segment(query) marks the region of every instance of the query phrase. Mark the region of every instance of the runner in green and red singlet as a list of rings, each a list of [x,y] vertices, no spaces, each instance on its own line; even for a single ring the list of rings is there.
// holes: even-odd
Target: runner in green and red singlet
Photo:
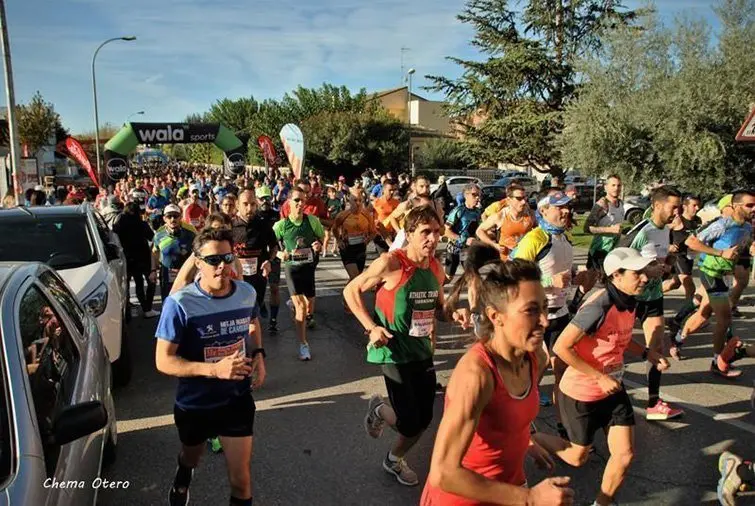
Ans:
[[[435,335],[435,319],[443,319],[443,286],[445,275],[442,267],[433,255],[442,233],[440,220],[433,207],[422,206],[411,209],[406,218],[405,226],[408,242],[407,247],[384,254],[371,264],[367,270],[352,280],[343,291],[347,304],[369,335],[367,362],[381,365],[390,401],[389,405],[377,394],[370,399],[368,412],[365,418],[365,428],[371,437],[379,438],[386,423],[397,431],[399,436],[382,464],[385,471],[395,476],[399,483],[409,486],[417,485],[419,481],[415,472],[410,469],[403,458],[417,442],[432,420],[436,381],[433,359]],[[360,294],[379,286],[376,297],[375,318],[370,315]]]

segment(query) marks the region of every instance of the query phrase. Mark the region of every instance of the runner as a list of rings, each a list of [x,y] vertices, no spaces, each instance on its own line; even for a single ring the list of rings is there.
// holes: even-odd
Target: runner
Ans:
[[[226,193],[220,201],[220,211],[227,216],[231,217],[235,216],[237,204],[236,206],[237,197],[232,193]]]
[[[507,205],[491,215],[478,227],[476,234],[479,240],[497,249],[502,260],[507,260],[511,252],[525,235],[535,227],[536,220],[529,208],[525,188],[519,185],[513,184],[507,187]],[[489,236],[497,229],[499,236],[497,242]]]
[[[549,405],[552,399],[558,409],[558,386],[566,365],[556,356],[550,354],[551,347],[560,333],[569,324],[570,316],[566,303],[567,291],[573,279],[573,248],[565,233],[566,220],[568,216],[571,199],[559,191],[549,191],[550,195],[543,198],[538,202],[538,226],[527,233],[511,253],[510,257],[536,262],[540,268],[548,305],[548,324],[545,330],[544,343],[554,374],[553,396],[549,399],[545,394],[541,394],[540,405]],[[566,432],[559,418],[557,425],[558,431],[562,438],[566,439]],[[557,410],[556,414],[557,420],[561,413]]]
[[[752,273],[753,257],[748,248],[740,249],[740,253],[735,266],[733,277],[733,283],[729,295],[732,317],[741,318],[743,315],[739,310],[737,306],[742,294],[749,284]],[[726,208],[731,212],[733,211],[732,206],[730,205]],[[751,219],[746,220],[752,225],[754,221]]]
[[[182,221],[180,208],[174,204],[169,204],[164,211],[165,224],[156,231],[153,242],[152,259],[152,270],[150,274],[150,281],[155,283],[155,274],[159,271],[159,277],[161,298],[164,302],[170,293],[172,284],[175,280],[179,270],[191,253],[192,245],[196,235],[196,229]]]
[[[390,221],[390,216],[400,203],[399,199],[395,197],[397,190],[397,185],[395,181],[388,179],[382,184],[382,195],[374,200],[373,205],[376,214],[375,219],[375,224],[377,232],[374,241],[379,253],[384,253],[389,250],[395,236],[395,232]]]
[[[739,455],[726,451],[720,455],[718,462],[718,467],[720,475],[717,488],[717,496],[719,501],[722,506],[736,506],[736,497],[741,492],[752,490],[755,485],[755,466],[752,461],[744,461]]]
[[[664,272],[671,272],[671,265],[668,261],[674,258],[669,258],[670,232],[666,226],[672,221],[681,203],[681,194],[674,188],[662,186],[651,191],[651,214],[647,221],[643,220],[629,232],[624,240],[632,248],[644,255],[655,260],[644,270],[649,279],[642,292],[637,298],[636,316],[642,325],[646,346],[653,351],[662,354],[665,329],[664,312],[664,298],[662,288],[662,279]],[[649,367],[647,375],[648,387],[648,399],[646,413],[646,420],[665,420],[681,416],[685,411],[671,406],[660,398],[661,370],[656,367]]]
[[[335,220],[335,217],[343,210],[344,204],[343,199],[339,197],[336,189],[332,186],[327,186],[327,197],[325,201],[325,205],[327,210],[327,217],[331,220]],[[329,253],[334,255],[337,247],[337,241],[333,240],[333,248],[329,252],[329,245],[332,239],[334,239],[332,232],[332,227],[326,227],[323,252],[323,257],[327,257]]]
[[[189,503],[189,488],[194,470],[199,463],[207,438],[219,436],[224,447],[231,491],[230,504],[236,506],[252,506],[251,462],[255,407],[251,389],[262,386],[266,374],[256,295],[251,285],[230,280],[230,266],[233,260],[231,231],[208,229],[199,234],[193,246],[201,276],[199,280],[166,299],[157,329],[156,366],[161,373],[179,378],[174,411],[174,418],[182,447],[177,459],[178,466],[169,495],[170,506],[183,506]]]
[[[481,220],[481,212],[479,208],[480,196],[480,188],[474,184],[468,184],[463,191],[464,203],[454,208],[446,219],[445,235],[449,240],[446,250],[445,261],[445,273],[449,281],[455,275],[461,260],[462,251],[473,244],[477,228]]]
[[[750,223],[755,213],[755,192],[748,190],[734,192],[731,200],[732,214],[713,221],[702,229],[697,235],[692,235],[685,241],[690,250],[701,253],[699,263],[701,275],[702,301],[696,312],[685,322],[683,327],[674,338],[675,344],[678,348],[688,336],[703,326],[711,314],[715,314],[716,324],[713,331],[713,348],[714,354],[710,369],[712,373],[728,378],[735,378],[741,375],[741,371],[732,367],[731,362],[747,356],[748,352],[739,339],[732,336],[731,325],[731,303],[725,277],[734,271],[737,258],[741,251],[752,249],[752,227]]]
[[[391,250],[399,249],[404,247],[406,243],[406,235],[402,223],[409,211],[413,208],[421,205],[425,205],[429,201],[431,207],[436,211],[439,221],[443,222],[443,218],[444,214],[442,208],[437,202],[433,202],[430,197],[430,180],[425,176],[420,175],[414,178],[411,187],[413,195],[405,201],[398,205],[388,218],[391,225],[396,232],[396,237],[391,246]],[[442,224],[440,233],[444,232]]]
[[[343,293],[349,307],[369,335],[367,361],[381,366],[390,400],[390,406],[376,394],[370,399],[365,424],[366,431],[373,439],[380,436],[386,423],[400,434],[382,463],[383,470],[395,476],[400,485],[414,486],[419,483],[417,475],[406,463],[405,457],[432,421],[436,379],[433,357],[435,346],[435,317],[445,318],[442,310],[444,274],[441,266],[434,256],[436,247],[441,237],[439,217],[431,206],[413,208],[406,217],[407,247],[382,255],[346,286]],[[377,288],[375,307],[376,321],[372,318],[362,298],[362,293]]]
[[[277,334],[277,320],[280,303],[280,296],[279,289],[281,270],[281,261],[277,254],[270,259],[271,267],[267,279],[269,285],[270,297],[270,308],[268,330],[272,335]],[[259,204],[258,214],[272,227],[278,220],[279,215],[272,205],[272,192],[268,186],[263,185],[255,191]],[[264,301],[260,304],[262,317],[267,316],[266,307]]]
[[[624,217],[624,205],[620,197],[622,190],[622,181],[618,175],[609,175],[603,188],[607,194],[596,202],[584,225],[585,231],[594,235],[590,247],[587,260],[587,266],[586,283],[583,288],[577,288],[570,304],[570,312],[575,314],[584,297],[595,285],[603,271],[603,261],[609,252],[618,245],[621,233],[621,227]]]
[[[303,210],[306,193],[297,187],[290,192],[288,217],[280,220],[273,227],[276,237],[280,242],[280,255],[286,275],[286,279],[294,310],[297,333],[300,342],[299,359],[303,361],[311,360],[310,346],[306,338],[306,328],[310,326],[308,321],[312,313],[311,309],[315,298],[315,270],[322,247],[321,241],[324,237],[323,226],[316,216],[304,214]]]
[[[635,422],[632,404],[623,383],[624,365],[623,356],[626,350],[651,362],[654,369],[666,370],[670,365],[661,354],[642,346],[631,338],[639,302],[636,298],[643,292],[648,280],[645,270],[655,259],[643,256],[634,249],[622,247],[613,250],[604,258],[604,270],[608,278],[603,289],[595,293],[586,301],[555,343],[554,351],[568,366],[560,382],[559,409],[571,443],[559,456],[566,462],[575,466],[582,466],[587,463],[596,432],[601,429],[605,430],[610,455],[604,471],[600,490],[593,504],[599,506],[615,505],[615,496],[623,482],[634,455],[634,428]]]
[[[200,204],[198,189],[192,189],[188,205],[184,209],[183,215],[185,222],[189,223],[198,230],[204,228],[204,224],[208,214],[208,212],[206,208]]]
[[[150,224],[156,232],[163,224],[163,217],[164,210],[169,203],[168,199],[161,194],[159,186],[155,185],[152,189],[152,194],[146,201],[146,210]]]
[[[478,287],[476,304],[481,323],[477,341],[456,365],[446,391],[444,412],[435,442],[429,475],[420,503],[424,506],[445,505],[522,504],[547,506],[573,503],[573,492],[568,486],[571,480],[567,477],[548,478],[531,489],[527,487],[524,462],[528,454],[541,467],[552,471],[555,465],[547,450],[535,440],[542,437],[551,441],[557,438],[537,433],[530,437],[530,426],[538,412],[538,380],[548,362],[542,349],[544,329],[547,325],[545,294],[540,282],[541,274],[535,263],[519,260],[504,263],[497,259],[497,250],[492,250],[493,262],[486,265],[470,263],[464,273],[475,278],[470,285]],[[486,246],[471,246],[469,258],[485,258],[475,250],[490,249]],[[446,313],[452,312],[458,300],[458,293],[446,303]]]
[[[338,214],[334,220],[332,230],[338,244],[341,258],[350,280],[354,278],[364,270],[366,259],[366,247],[376,234],[373,215],[363,206],[364,196],[364,190],[352,188],[350,195],[347,209]]]
[[[677,247],[676,256],[676,260],[674,266],[675,272],[685,293],[685,303],[691,303],[693,299],[695,291],[695,285],[692,276],[694,257],[694,253],[689,250],[685,243],[688,237],[696,231],[701,226],[701,219],[696,215],[700,208],[700,198],[695,195],[687,194],[683,200],[682,212],[677,219],[678,223],[672,223],[672,244]]]

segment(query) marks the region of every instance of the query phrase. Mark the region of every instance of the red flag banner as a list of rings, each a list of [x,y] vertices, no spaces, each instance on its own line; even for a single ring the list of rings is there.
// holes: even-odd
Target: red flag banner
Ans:
[[[258,137],[257,141],[263,155],[263,157],[268,167],[277,168],[278,164],[278,160],[276,152],[274,146],[273,142],[268,136],[262,135]]]
[[[65,141],[65,145],[71,157],[85,169],[96,186],[100,187],[97,175],[93,169],[84,149],[78,141],[72,137],[68,137]]]

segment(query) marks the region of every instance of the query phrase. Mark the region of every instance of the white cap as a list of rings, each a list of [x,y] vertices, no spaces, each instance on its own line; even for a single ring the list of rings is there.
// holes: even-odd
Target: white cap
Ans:
[[[632,248],[625,247],[621,247],[613,250],[607,255],[603,263],[605,272],[609,276],[620,269],[635,271],[639,271],[643,269],[655,259],[641,255],[638,251]]]
[[[164,209],[164,210],[163,214],[167,214],[174,213],[181,215],[182,213],[180,207],[174,204],[168,204]]]

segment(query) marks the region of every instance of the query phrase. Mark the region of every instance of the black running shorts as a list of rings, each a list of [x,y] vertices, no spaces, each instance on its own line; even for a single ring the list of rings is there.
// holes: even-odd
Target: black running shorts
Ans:
[[[739,257],[736,263],[737,266],[741,266],[748,270],[752,269],[752,261],[753,257],[748,254]]]
[[[262,306],[265,296],[265,292],[267,284],[267,279],[262,275],[258,273],[252,276],[243,276],[243,280],[253,286],[255,290],[257,297],[257,305]]]
[[[709,298],[721,298],[725,297],[728,298],[729,289],[724,279],[722,278],[710,276],[708,274],[701,272],[700,279],[703,287],[708,295]]]
[[[309,298],[315,297],[315,263],[299,265],[284,265],[288,290],[290,295],[303,295]]]
[[[598,401],[587,402],[575,400],[559,391],[559,406],[562,422],[572,443],[582,446],[589,446],[593,444],[595,433],[601,429],[613,426],[635,426],[635,420],[631,401],[622,383],[622,390]]]
[[[231,399],[227,405],[206,409],[183,409],[174,405],[174,418],[181,443],[187,446],[196,446],[204,443],[207,439],[219,436],[234,437],[253,436],[254,420],[256,408],[252,395],[250,393]]]
[[[396,414],[397,420],[396,430],[405,437],[410,438],[418,435],[429,426],[432,420],[436,385],[436,373],[432,359],[404,364],[386,364],[382,366],[382,370],[390,402]]]
[[[685,255],[677,255],[676,259],[674,263],[674,270],[676,274],[691,275],[693,268],[694,260],[689,258]]]
[[[355,264],[357,267],[360,273],[363,271],[366,263],[366,244],[358,244],[354,245],[348,245],[344,248],[339,250],[340,255],[343,265]]]
[[[664,314],[664,298],[663,297],[650,301],[637,301],[636,312],[636,317],[642,324],[648,317],[662,317]]]

